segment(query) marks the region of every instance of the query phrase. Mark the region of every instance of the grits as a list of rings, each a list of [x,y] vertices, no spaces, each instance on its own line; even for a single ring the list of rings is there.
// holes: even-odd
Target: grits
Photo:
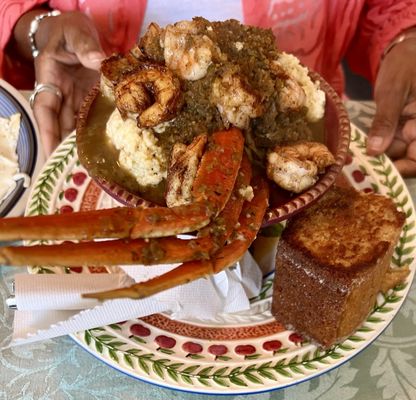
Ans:
[[[0,203],[14,190],[17,184],[17,180],[24,178],[24,187],[29,186],[29,177],[25,174],[21,174],[19,169],[18,158],[16,151],[20,127],[20,114],[16,113],[7,118],[0,118]]]
[[[308,69],[300,64],[299,59],[292,55],[284,52],[281,52],[278,58],[275,62],[293,79],[301,86],[305,93],[305,106],[307,109],[306,117],[308,121],[315,122],[322,118],[323,118],[325,109],[325,94],[319,87],[319,82],[313,82],[308,73]]]
[[[245,137],[246,150],[251,162],[261,167],[265,165],[267,153],[277,145],[284,143],[314,140],[313,124],[323,118],[325,109],[325,94],[310,77],[308,69],[300,64],[296,57],[279,50],[271,30],[242,25],[237,21],[210,22],[197,16],[191,21],[181,21],[162,28],[153,23],[135,48],[125,55],[114,55],[105,60],[101,69],[101,92],[120,111],[113,113],[107,125],[107,134],[110,139],[109,144],[120,151],[115,162],[136,179],[142,190],[165,182],[169,160],[173,147],[177,144],[189,145],[196,136],[203,134],[207,135],[234,126],[241,129]]]
[[[167,168],[168,160],[158,144],[158,140],[151,129],[139,128],[135,120],[128,118],[123,120],[118,110],[116,108],[108,120],[106,128],[106,133],[113,144],[119,151],[119,157],[118,161],[120,166],[132,174],[140,185],[145,186],[154,186],[160,183],[167,175]],[[163,126],[155,129],[163,129]]]

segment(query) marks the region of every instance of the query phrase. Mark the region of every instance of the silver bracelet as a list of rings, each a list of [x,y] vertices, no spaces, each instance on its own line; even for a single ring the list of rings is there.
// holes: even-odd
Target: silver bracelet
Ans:
[[[40,21],[44,19],[44,18],[58,16],[62,13],[58,10],[55,10],[38,15],[31,21],[28,36],[31,49],[33,58],[35,58],[39,55],[39,51],[36,44],[35,35],[37,33],[40,23]]]

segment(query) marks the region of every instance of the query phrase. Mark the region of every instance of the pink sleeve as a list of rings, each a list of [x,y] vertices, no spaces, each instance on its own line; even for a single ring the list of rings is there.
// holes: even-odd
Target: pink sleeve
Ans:
[[[354,71],[366,77],[371,81],[375,80],[377,74],[380,61],[384,50],[392,39],[398,35],[402,31],[416,25],[416,2],[413,0],[366,0],[362,14],[360,18],[356,33],[353,39],[347,55],[347,59],[350,66]]]
[[[0,76],[3,76],[4,64],[5,57],[4,56],[4,52],[7,45],[12,34],[14,26],[20,17],[29,10],[40,4],[46,3],[46,0],[0,0],[0,27],[1,25],[0,34]]]

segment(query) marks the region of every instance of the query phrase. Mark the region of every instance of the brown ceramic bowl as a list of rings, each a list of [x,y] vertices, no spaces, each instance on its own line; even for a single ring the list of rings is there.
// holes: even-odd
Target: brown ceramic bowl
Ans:
[[[299,194],[293,194],[279,188],[273,183],[271,193],[270,206],[264,218],[264,226],[272,224],[289,218],[306,207],[310,205],[327,191],[335,181],[342,169],[348,152],[350,137],[350,125],[347,113],[342,101],[332,87],[316,73],[310,73],[313,80],[319,80],[321,88],[326,93],[326,101],[323,133],[324,137],[324,142],[335,157],[336,163],[329,167],[313,187]],[[99,86],[93,88],[86,98],[80,110],[77,126],[77,138],[78,154],[81,164],[85,167],[92,177],[102,188],[106,192],[115,199],[126,206],[152,206],[156,204],[126,189],[122,184],[110,181],[104,177],[91,166],[104,161],[101,156],[95,160],[87,159],[82,149],[90,128],[97,123],[97,118],[91,117],[97,110],[96,104],[100,99]],[[113,168],[117,167],[116,161]]]
[[[338,175],[340,174],[345,162],[349,147],[350,139],[350,123],[347,112],[341,99],[332,87],[318,74],[314,72],[310,72],[311,78],[315,81],[319,80],[321,89],[326,93],[326,100],[323,133],[323,141],[335,157],[335,164],[327,168],[326,172],[321,176],[314,186],[299,194],[288,193],[274,185],[271,192],[270,207],[264,218],[264,225],[269,225],[289,218],[306,207],[310,205],[327,191],[334,183]]]

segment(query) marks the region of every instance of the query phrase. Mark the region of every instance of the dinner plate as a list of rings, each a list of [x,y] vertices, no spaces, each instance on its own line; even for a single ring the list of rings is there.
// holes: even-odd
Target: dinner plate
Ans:
[[[359,353],[373,342],[390,323],[404,302],[415,273],[416,225],[414,205],[404,182],[389,159],[384,155],[375,158],[365,155],[365,134],[352,125],[352,139],[349,153],[343,171],[343,176],[351,185],[360,190],[377,192],[391,197],[401,211],[405,212],[407,220],[391,261],[398,268],[410,265],[411,273],[403,284],[399,285],[384,295],[380,294],[372,312],[355,333],[342,342],[327,350],[322,350],[293,331],[286,330],[272,318],[270,310],[273,278],[272,274],[265,275],[261,291],[257,297],[251,299],[251,307],[249,311],[231,314],[220,314],[213,321],[193,320],[172,320],[168,314],[157,314],[96,328],[73,334],[73,339],[89,352],[108,365],[134,378],[165,387],[190,392],[214,394],[250,394],[284,388],[323,374],[339,366]],[[114,200],[107,195],[87,175],[76,156],[75,135],[71,134],[59,147],[47,162],[34,187],[26,211],[27,215],[62,213],[114,206]],[[37,267],[32,272],[43,273],[86,273],[107,272],[106,267],[94,268],[74,266],[61,269]]]
[[[43,160],[42,152],[39,143],[36,125],[27,100],[13,87],[5,81],[0,79],[0,117],[8,117],[18,112],[21,116],[20,128],[17,146],[17,153],[20,172],[27,174],[30,178],[34,177],[41,167]],[[15,188],[0,204],[0,217],[22,215],[24,211],[30,190],[24,187],[24,179],[19,179]]]

